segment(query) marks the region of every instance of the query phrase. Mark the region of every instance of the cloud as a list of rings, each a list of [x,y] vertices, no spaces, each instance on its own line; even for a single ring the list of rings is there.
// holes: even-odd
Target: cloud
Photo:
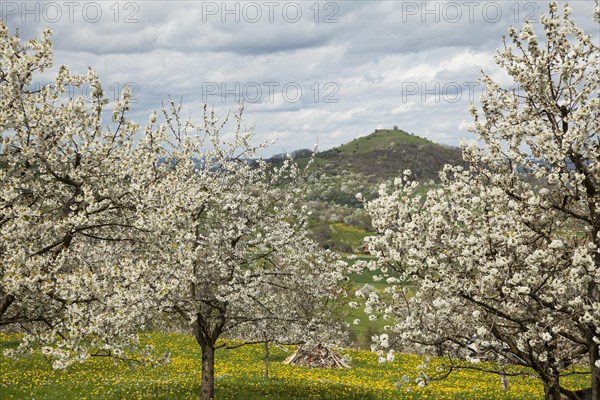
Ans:
[[[493,63],[494,49],[499,48],[510,25],[520,26],[525,19],[537,19],[546,7],[546,2],[469,2],[361,0],[357,1],[287,2],[136,1],[132,2],[51,2],[60,8],[60,17],[44,2],[1,2],[0,11],[12,32],[18,28],[22,38],[38,37],[44,27],[49,26],[54,30],[55,66],[70,65],[75,72],[84,73],[89,65],[99,72],[111,101],[127,83],[136,89],[131,117],[142,123],[169,96],[183,100],[187,114],[198,116],[205,101],[224,114],[237,107],[235,101],[245,101],[247,123],[256,127],[258,138],[280,138],[272,152],[311,147],[318,140],[321,149],[338,145],[379,128],[397,125],[403,129],[445,144],[457,145],[461,136],[469,137],[467,108],[470,101],[476,101],[481,88],[476,84],[482,69],[504,84],[510,84],[510,78]],[[581,26],[598,38],[598,28],[591,20],[592,5],[587,2],[572,2],[573,16]]]

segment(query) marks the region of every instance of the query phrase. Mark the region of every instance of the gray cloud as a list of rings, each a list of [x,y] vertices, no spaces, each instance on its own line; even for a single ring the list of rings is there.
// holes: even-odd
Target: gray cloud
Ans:
[[[460,137],[469,135],[466,129],[471,120],[467,110],[469,101],[475,100],[480,90],[476,82],[482,69],[506,83],[511,83],[492,61],[494,49],[502,46],[502,37],[511,25],[520,26],[526,18],[537,19],[546,8],[546,2],[458,2],[361,0],[355,1],[287,2],[181,1],[79,2],[70,15],[66,2],[53,2],[61,11],[60,17],[44,2],[29,2],[25,11],[20,1],[3,1],[0,5],[2,16],[12,31],[18,28],[23,39],[37,36],[48,25],[54,30],[55,65],[69,64],[74,71],[84,73],[88,65],[98,71],[112,100],[126,84],[134,85],[136,90],[131,117],[141,122],[169,96],[183,99],[187,114],[198,115],[205,100],[223,114],[234,108],[236,100],[245,100],[247,125],[254,125],[259,138],[279,138],[273,152],[312,146],[318,140],[321,148],[328,148],[381,128],[397,125],[406,130],[442,143],[456,145]],[[591,21],[592,1],[571,1],[576,21],[590,33],[600,37],[597,24]]]

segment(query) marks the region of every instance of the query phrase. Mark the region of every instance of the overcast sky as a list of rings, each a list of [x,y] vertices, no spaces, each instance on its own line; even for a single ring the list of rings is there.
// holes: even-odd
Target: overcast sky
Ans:
[[[311,1],[121,1],[70,1],[42,2],[0,1],[1,16],[13,33],[18,28],[23,39],[38,36],[45,27],[52,27],[54,35],[55,66],[66,64],[75,72],[84,72],[89,65],[98,72],[111,101],[127,83],[134,88],[134,101],[130,118],[145,124],[148,115],[170,96],[183,99],[186,112],[200,116],[202,104],[207,102],[223,115],[236,107],[236,101],[245,101],[246,123],[255,127],[257,138],[277,138],[271,153],[312,147],[317,140],[322,150],[370,133],[375,129],[395,126],[443,144],[457,145],[461,137],[470,137],[466,129],[471,120],[467,110],[469,101],[477,99],[480,87],[477,81],[481,68],[506,84],[510,83],[492,61],[493,51],[499,47],[510,25],[521,26],[525,19],[536,20],[547,10],[547,2],[525,1]],[[570,1],[575,20],[589,33],[599,38],[599,25],[592,21],[593,0]]]

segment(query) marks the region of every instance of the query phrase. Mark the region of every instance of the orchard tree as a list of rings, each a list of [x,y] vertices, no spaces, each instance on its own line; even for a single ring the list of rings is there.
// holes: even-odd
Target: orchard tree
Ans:
[[[320,249],[306,234],[306,210],[300,203],[304,189],[300,171],[290,158],[278,167],[259,159],[256,152],[264,149],[266,144],[252,146],[253,133],[242,125],[241,110],[234,115],[234,132],[225,131],[229,126],[228,118],[219,119],[205,107],[204,120],[200,126],[180,119],[180,107],[171,101],[170,109],[164,112],[167,129],[157,131],[153,140],[165,143],[161,160],[170,167],[145,200],[146,213],[138,223],[150,228],[148,253],[159,270],[156,297],[162,300],[161,309],[171,317],[189,325],[202,351],[202,376],[201,399],[211,399],[214,395],[214,351],[228,344],[217,341],[223,337],[241,339],[245,342],[262,342],[266,339],[283,342],[296,342],[310,340],[332,340],[342,335],[342,325],[329,317],[336,311],[327,305],[345,294],[340,285],[345,278],[344,265],[334,253]]]
[[[369,239],[371,252],[382,257],[371,268],[380,269],[388,285],[385,295],[372,294],[366,301],[367,311],[394,320],[388,329],[395,333],[393,340],[386,334],[377,337],[373,346],[384,360],[384,349],[407,346],[470,359],[476,369],[483,358],[529,366],[543,382],[547,399],[577,398],[576,394],[560,386],[560,376],[571,372],[576,362],[587,358],[591,369],[592,399],[600,398],[600,178],[600,51],[598,45],[571,20],[571,8],[565,5],[561,14],[556,3],[552,1],[549,13],[540,19],[546,37],[538,39],[531,24],[526,23],[520,31],[510,28],[509,41],[494,59],[514,80],[515,88],[503,88],[485,73],[482,78],[486,90],[481,98],[481,109],[471,108],[479,141],[462,145],[467,168],[446,166],[441,174],[441,185],[420,196],[408,170],[405,176],[396,180],[394,189],[381,188],[379,198],[367,204],[374,226],[380,234]],[[458,366],[450,359],[442,376]],[[600,23],[600,10],[596,8],[593,19]],[[419,379],[422,384],[433,377],[422,374]]]
[[[127,90],[117,102],[110,126],[102,126],[102,114],[107,104],[99,79],[91,69],[84,75],[74,75],[64,66],[59,69],[52,84],[36,85],[52,65],[52,48],[49,29],[44,32],[41,39],[22,43],[19,37],[10,35],[4,23],[0,21],[0,133],[2,141],[0,152],[0,317],[0,326],[27,332],[19,349],[25,352],[37,347],[54,360],[54,368],[64,368],[74,361],[83,361],[93,354],[125,358],[125,349],[136,343],[136,333],[149,315],[147,291],[151,289],[145,276],[151,270],[138,244],[143,240],[146,229],[137,225],[140,197],[154,178],[155,157],[144,146],[134,149],[134,136],[140,128],[125,119],[130,94]],[[89,97],[68,95],[88,87]]]
[[[202,398],[212,398],[214,393],[214,353],[222,334],[250,341],[263,340],[258,331],[270,330],[269,337],[278,341],[333,340],[343,334],[329,303],[343,297],[344,264],[333,253],[324,251],[306,237],[306,211],[299,203],[302,192],[299,169],[289,160],[277,168],[255,158],[264,145],[251,147],[252,132],[242,129],[241,114],[236,115],[235,133],[223,139],[221,130],[227,123],[206,112],[201,127],[179,119],[179,108],[172,103],[170,110],[164,110],[165,122],[158,124],[155,112],[143,132],[126,118],[130,93],[126,90],[113,111],[112,124],[102,127],[103,111],[107,104],[99,79],[91,69],[84,76],[72,75],[66,67],[60,67],[53,84],[36,87],[36,79],[53,65],[49,30],[40,39],[23,43],[0,24],[0,56],[0,131],[2,135],[0,162],[0,326],[16,327],[26,331],[19,353],[40,348],[60,369],[95,354],[123,358],[137,350],[137,334],[151,319],[153,327],[172,322],[173,317],[190,324],[203,352]],[[73,88],[90,88],[90,97],[68,97]]]
[[[127,89],[113,111],[111,126],[101,126],[106,103],[99,79],[91,69],[80,77],[61,66],[52,85],[35,86],[36,79],[53,65],[49,30],[40,39],[23,43],[1,23],[0,46],[0,131],[2,135],[0,170],[0,327],[19,328],[27,333],[19,350],[23,353],[39,347],[58,369],[96,354],[126,359],[131,353],[146,356],[137,345],[137,334],[151,320],[154,327],[180,320],[190,325],[202,349],[202,399],[214,397],[214,352],[222,335],[250,341],[262,341],[267,330],[269,339],[281,342],[328,341],[344,336],[334,315],[338,299],[345,294],[339,284],[345,279],[344,265],[335,254],[320,249],[306,234],[306,210],[299,204],[304,192],[300,173],[291,159],[276,168],[256,157],[267,145],[251,146],[252,132],[243,129],[240,111],[233,134],[226,138],[221,131],[227,123],[205,110],[203,125],[179,120],[180,106],[164,110],[165,121],[158,124],[155,112],[143,132],[126,118],[130,95]],[[68,96],[70,89],[90,87],[90,98]]]

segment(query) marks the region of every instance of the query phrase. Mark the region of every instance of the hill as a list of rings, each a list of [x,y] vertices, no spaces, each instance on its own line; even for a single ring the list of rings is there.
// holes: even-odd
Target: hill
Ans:
[[[459,148],[438,144],[429,140],[398,129],[379,129],[366,136],[356,138],[349,142],[334,148],[318,153],[313,166],[314,171],[332,176],[346,176],[351,173],[360,175],[370,184],[377,184],[401,175],[404,170],[410,169],[415,179],[425,181],[438,179],[438,171],[446,164],[465,165]],[[310,150],[302,149],[291,153],[301,167],[307,162],[311,154]],[[280,154],[273,157],[271,161],[276,163],[284,160],[286,154]]]
[[[357,138],[347,143],[318,154],[319,158],[324,160],[318,163],[319,170],[330,174],[339,175],[344,171],[358,173],[367,176],[370,183],[375,183],[401,175],[403,170],[410,169],[417,180],[437,180],[438,172],[445,164],[464,164],[460,148],[441,145],[424,138],[396,129],[381,129],[363,137]]]

